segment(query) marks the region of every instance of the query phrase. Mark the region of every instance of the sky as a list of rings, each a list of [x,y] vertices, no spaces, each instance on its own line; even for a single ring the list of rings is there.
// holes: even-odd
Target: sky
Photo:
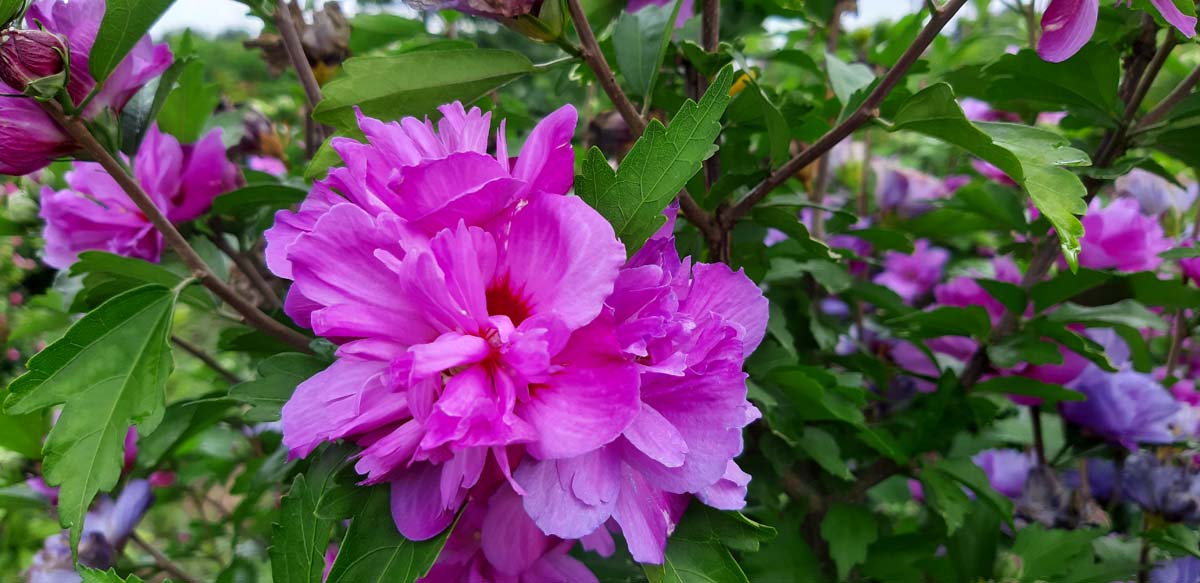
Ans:
[[[261,23],[249,17],[245,6],[233,0],[177,0],[172,7],[155,26],[152,32],[156,35],[166,32],[188,28],[201,32],[212,34],[231,29],[241,29],[256,33],[261,27]],[[921,4],[922,0],[858,0],[859,13],[857,17],[847,19],[846,25],[854,27],[908,14]],[[355,0],[343,0],[342,5],[349,12],[353,12]]]

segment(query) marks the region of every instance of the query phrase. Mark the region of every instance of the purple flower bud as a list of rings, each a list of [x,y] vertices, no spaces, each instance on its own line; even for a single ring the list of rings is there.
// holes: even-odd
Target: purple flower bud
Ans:
[[[14,89],[23,92],[36,81],[64,73],[66,66],[65,58],[69,51],[66,41],[62,36],[47,31],[34,29],[24,30],[13,29],[0,32],[0,80]],[[63,86],[61,80],[57,86]]]

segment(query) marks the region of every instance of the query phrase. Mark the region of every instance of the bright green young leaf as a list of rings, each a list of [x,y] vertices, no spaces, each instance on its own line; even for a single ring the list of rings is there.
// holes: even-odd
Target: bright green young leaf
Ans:
[[[273,525],[270,552],[273,580],[300,583],[321,583],[325,566],[324,557],[331,536],[333,521],[319,518],[315,515],[321,484],[309,485],[305,475],[297,475],[288,494],[281,502],[279,523]]]
[[[866,560],[868,548],[879,538],[878,523],[874,515],[866,507],[844,503],[836,503],[829,508],[821,524],[821,536],[829,545],[829,551],[837,568],[839,580],[845,580],[852,568]]]
[[[911,97],[898,111],[890,129],[915,131],[958,146],[998,167],[1024,188],[1040,211],[1056,227],[1067,262],[1074,268],[1080,247],[1079,239],[1083,234],[1083,228],[1077,216],[1087,211],[1083,198],[1086,191],[1078,177],[1062,166],[1082,166],[1090,163],[1087,154],[1071,147],[1066,139],[1051,131],[1024,125],[1000,123],[972,123],[966,118],[949,85],[938,83]]]
[[[17,20],[25,9],[28,0],[0,0],[0,28],[6,28],[9,23]]]
[[[393,56],[374,56],[353,58],[343,63],[344,75],[323,87],[324,98],[313,113],[313,119],[347,131],[357,129],[354,107],[359,106],[365,115],[391,121],[404,116],[421,116],[433,113],[437,106],[457,100],[468,104],[518,78],[533,72],[533,64],[527,57],[511,51],[494,49],[455,49],[439,51],[421,51]]]
[[[850,104],[851,100],[855,94],[870,86],[875,81],[875,77],[869,66],[859,63],[849,64],[841,60],[832,54],[826,53],[825,58],[827,71],[832,89],[844,108]]]
[[[89,57],[89,66],[92,77],[101,83],[114,71],[137,43],[172,4],[174,0],[108,0],[106,10]]]
[[[79,320],[64,336],[29,361],[29,371],[13,382],[4,406],[9,414],[24,414],[62,404],[61,416],[48,435],[44,448],[44,477],[48,484],[60,486],[59,515],[61,524],[71,530],[73,546],[78,541],[86,511],[97,493],[112,489],[120,475],[125,436],[130,425],[137,425],[141,434],[151,433],[163,417],[166,380],[174,365],[168,341],[178,290],[154,284],[134,289],[109,300]]]
[[[680,109],[667,128],[653,119],[615,173],[599,149],[593,147],[583,165],[583,173],[576,181],[576,193],[609,221],[631,256],[666,222],[662,211],[701,167],[702,162],[716,151],[715,140],[721,129],[720,119],[730,100],[728,93],[732,83],[732,69],[727,67],[720,72],[699,104],[689,101]]]
[[[377,48],[384,47],[398,41],[417,36],[425,33],[425,27],[423,21],[392,14],[358,14],[350,19],[351,32],[350,47],[352,53],[361,55]]]
[[[390,510],[390,488],[386,485],[372,487],[366,500],[357,510],[327,579],[328,583],[351,583],[368,582],[411,583],[426,574],[433,565],[454,528],[453,525],[440,535],[429,540],[416,542],[407,540],[397,532]]]
[[[160,130],[177,138],[181,143],[188,144],[196,142],[200,137],[214,110],[220,101],[220,87],[216,84],[206,84],[204,78],[205,65],[199,61],[194,61],[184,67],[178,78],[177,85],[166,98],[158,114],[157,119]]]
[[[328,364],[320,359],[307,355],[295,353],[285,353],[270,357],[258,364],[258,376],[256,380],[244,382],[232,387],[229,393],[230,397],[252,405],[252,409],[246,413],[246,420],[253,422],[279,421],[281,409],[299,384],[325,368]]]
[[[86,567],[80,567],[80,573],[82,577],[82,583],[144,583],[144,580],[134,575],[130,575],[124,578],[117,574],[115,570],[102,571]]]
[[[623,12],[619,17],[613,30],[613,45],[619,70],[625,79],[627,88],[635,95],[645,98],[651,94],[668,45],[680,2],[674,1],[660,6],[652,4],[633,13]]]

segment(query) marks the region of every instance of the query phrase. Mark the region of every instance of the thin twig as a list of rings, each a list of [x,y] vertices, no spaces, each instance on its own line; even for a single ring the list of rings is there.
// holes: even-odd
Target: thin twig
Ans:
[[[309,63],[303,47],[298,26],[293,17],[289,3],[284,0],[276,0],[276,24],[280,31],[284,46],[300,80],[306,99],[307,105],[310,110],[314,109],[322,98],[320,86]]]
[[[190,575],[168,557],[160,551],[152,546],[135,532],[131,534],[130,539],[135,545],[153,557],[158,567],[183,583],[199,583],[200,580]]]
[[[245,254],[232,248],[221,233],[217,233],[207,236],[219,250],[230,259],[247,278],[259,294],[276,309],[282,309],[283,304],[275,291],[266,280],[264,276]]]
[[[618,85],[614,74],[604,56],[579,0],[566,0],[581,43],[580,50],[581,56],[595,74],[600,84],[635,136],[641,135],[647,125],[635,107]]]
[[[1190,95],[1192,91],[1200,82],[1200,66],[1189,75],[1164,99],[1141,119],[1135,130],[1139,132],[1159,122],[1168,115],[1170,111]]]
[[[213,357],[199,347],[194,345],[178,336],[172,335],[171,340],[174,344],[204,364],[227,380],[230,384],[238,384],[243,380],[234,373],[223,366]]]
[[[239,313],[247,323],[303,352],[309,353],[309,339],[268,316],[241,296],[213,273],[199,255],[115,157],[102,146],[79,119],[66,116],[61,105],[54,101],[42,102],[43,109],[61,126],[74,141],[105,169],[136,205],[142,213],[163,236],[165,241],[176,253],[192,272],[193,277]]]
[[[791,178],[796,172],[814,162],[869,121],[878,115],[878,109],[894,88],[898,85],[928,47],[968,0],[953,0],[945,6],[935,10],[929,22],[866,99],[852,114],[806,149],[773,172],[744,199],[719,217],[722,228],[731,229],[738,219],[748,213],[774,190]]]

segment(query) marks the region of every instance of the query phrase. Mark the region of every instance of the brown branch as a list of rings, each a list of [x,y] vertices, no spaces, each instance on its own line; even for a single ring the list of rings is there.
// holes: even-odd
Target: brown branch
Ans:
[[[585,62],[595,74],[599,83],[635,136],[640,136],[647,125],[632,103],[617,84],[615,76],[604,56],[579,0],[566,0],[581,43],[580,49],[581,55]]]
[[[1135,130],[1139,132],[1159,122],[1168,115],[1171,110],[1192,94],[1192,90],[1200,83],[1200,66],[1173,89],[1171,93],[1141,119]]]
[[[191,576],[162,552],[155,548],[135,532],[131,534],[130,539],[135,545],[147,553],[151,555],[160,569],[183,583],[199,583],[199,579]]]
[[[303,352],[310,352],[308,338],[275,320],[244,299],[211,271],[204,261],[128,172],[96,139],[80,120],[66,115],[61,105],[54,101],[42,102],[43,108],[67,133],[73,140],[106,170],[150,222],[163,236],[165,241],[176,253],[192,272],[192,276],[240,314],[247,323]]]
[[[246,255],[232,248],[220,232],[207,236],[219,250],[230,259],[247,278],[259,294],[276,309],[283,309],[283,303],[258,268]]]
[[[322,99],[320,86],[309,63],[303,47],[298,26],[294,19],[290,4],[284,0],[276,0],[276,25],[279,29],[284,46],[300,80],[306,99],[307,105],[311,112]]]
[[[204,364],[224,378],[231,384],[237,384],[242,382],[242,379],[216,361],[216,359],[198,347],[185,340],[180,337],[172,335],[171,340],[174,344]]]
[[[933,12],[933,16],[906,51],[859,107],[852,114],[806,149],[773,172],[744,199],[717,218],[724,229],[731,229],[738,219],[748,213],[774,190],[786,182],[798,171],[814,162],[869,121],[878,115],[878,109],[890,93],[903,79],[909,70],[949,22],[965,4],[968,0],[952,0],[947,5]]]

